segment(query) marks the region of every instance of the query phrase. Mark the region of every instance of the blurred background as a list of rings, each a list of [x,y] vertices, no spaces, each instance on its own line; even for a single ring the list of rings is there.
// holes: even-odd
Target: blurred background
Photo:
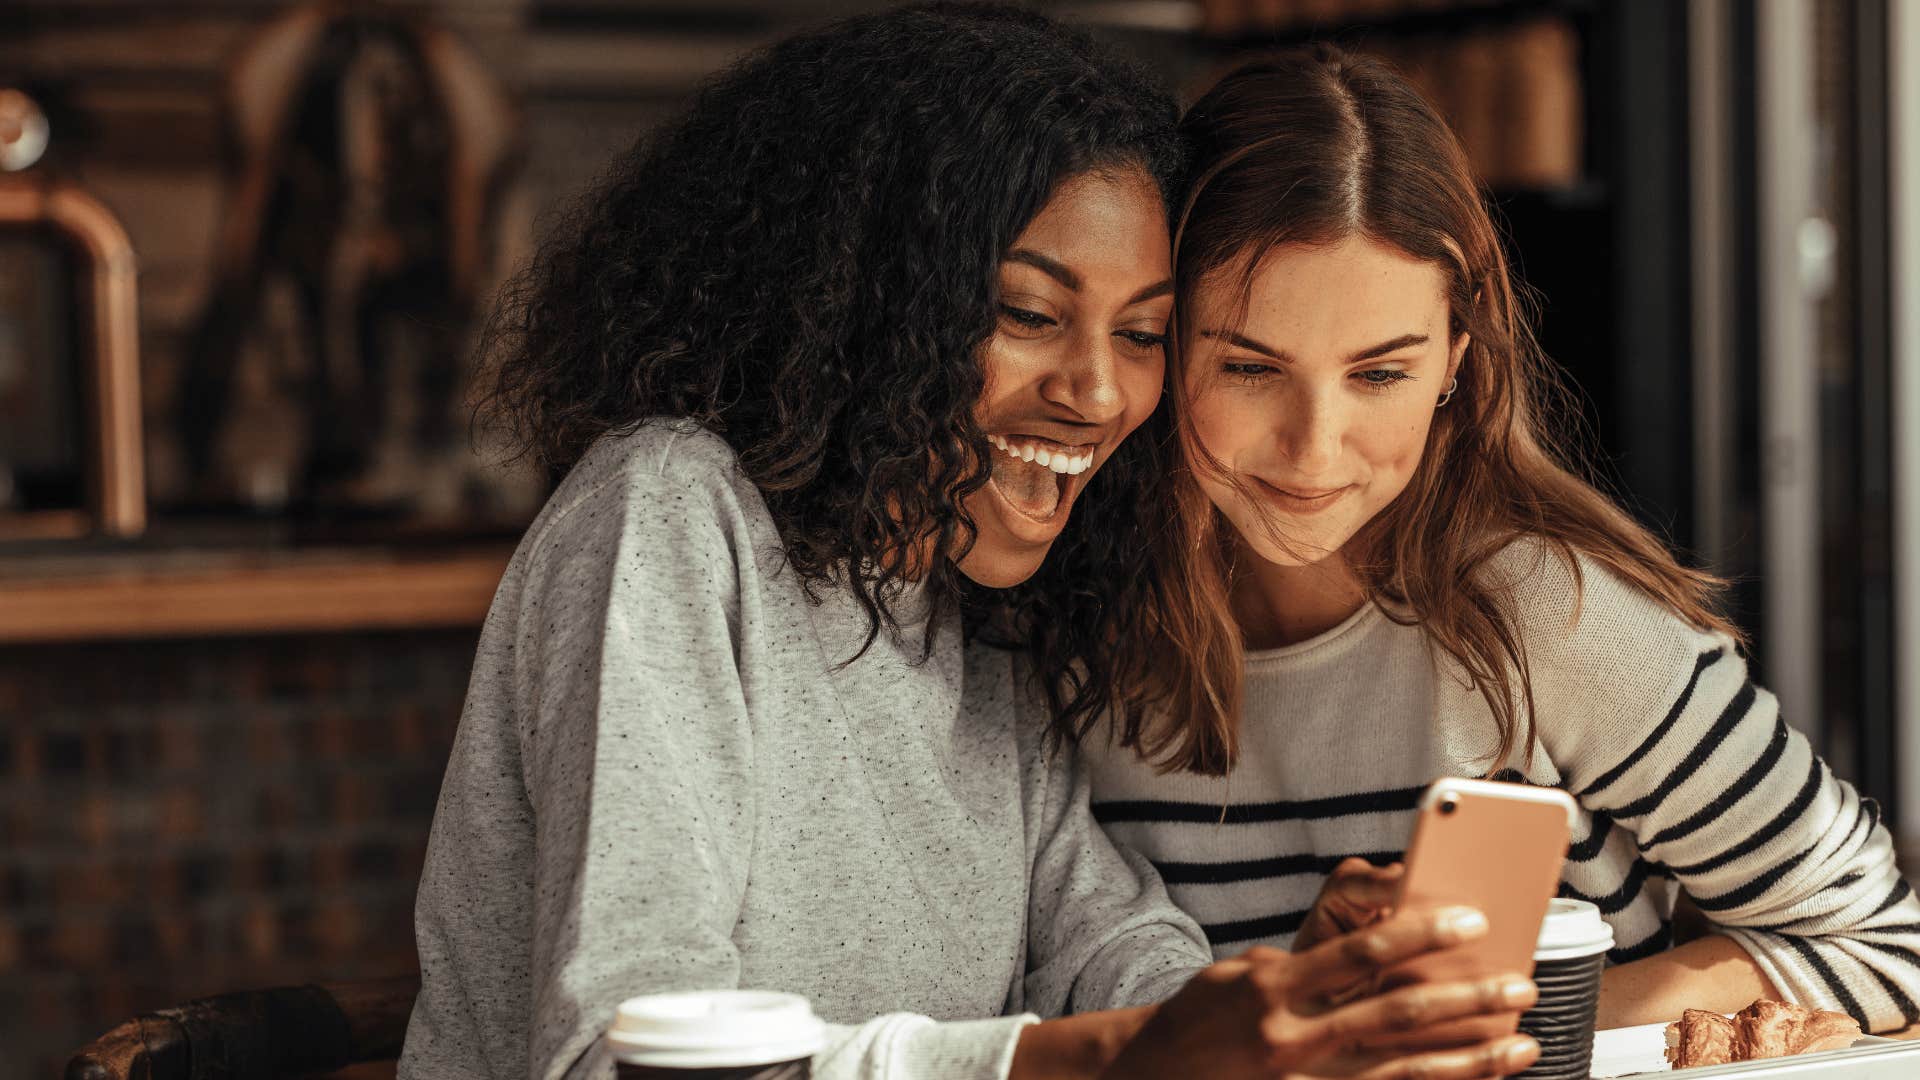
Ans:
[[[72,1048],[135,1013],[234,988],[413,972],[412,893],[481,618],[513,543],[547,488],[466,411],[473,333],[495,285],[608,159],[732,57],[797,25],[874,5],[842,0],[467,0],[309,5],[268,0],[6,0],[0,27],[0,1078],[54,1075]],[[1388,57],[1447,113],[1494,194],[1522,272],[1540,294],[1543,342],[1583,395],[1598,474],[1695,563],[1729,576],[1761,677],[1838,770],[1880,801],[1904,848],[1920,836],[1920,3],[1913,0],[1061,0],[1037,5],[1122,42],[1191,96],[1234,60],[1273,46],[1326,38]]]

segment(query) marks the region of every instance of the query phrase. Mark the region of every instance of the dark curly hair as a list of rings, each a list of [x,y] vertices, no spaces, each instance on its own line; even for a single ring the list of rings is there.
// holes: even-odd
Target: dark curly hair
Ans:
[[[1132,492],[1160,471],[1165,437],[1130,440],[1084,493],[1055,568],[1016,591],[975,589],[944,557],[916,567],[914,552],[964,550],[975,534],[961,501],[987,481],[990,449],[972,414],[984,384],[977,353],[996,325],[998,262],[1062,180],[1094,169],[1143,168],[1171,201],[1181,169],[1176,103],[1158,81],[1080,32],[1015,7],[936,3],[850,18],[763,48],[705,83],[686,113],[627,151],[508,292],[489,329],[488,351],[500,359],[488,396],[531,454],[554,470],[569,468],[604,433],[631,431],[651,417],[691,417],[726,440],[763,496],[810,596],[820,587],[849,587],[870,616],[869,645],[882,626],[899,627],[888,604],[911,577],[928,576],[936,615],[964,609],[972,631],[991,621],[1000,644],[1032,647],[1057,707],[1091,715],[1109,702],[1114,671],[1099,642],[1119,640],[1113,608],[1093,585],[1145,566],[1147,546],[1126,502],[1103,499],[1095,488]]]

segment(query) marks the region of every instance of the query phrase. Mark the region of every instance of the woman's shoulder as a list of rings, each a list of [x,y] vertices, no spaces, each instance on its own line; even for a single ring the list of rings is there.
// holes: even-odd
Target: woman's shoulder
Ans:
[[[627,431],[609,433],[597,439],[571,470],[554,495],[554,502],[563,502],[570,493],[582,495],[615,482],[627,488],[660,480],[701,492],[733,492],[741,482],[750,484],[739,470],[737,453],[722,437],[694,421],[684,418],[652,417]]]
[[[602,436],[576,464],[550,497],[524,536],[515,559],[529,568],[555,560],[588,557],[617,563],[645,551],[647,565],[664,570],[671,564],[739,562],[747,551],[779,551],[779,534],[757,488],[740,472],[734,450],[720,437],[688,420],[651,419],[630,431]]]
[[[1507,610],[1516,628],[1529,642],[1573,636],[1699,636],[1709,632],[1691,625],[1677,609],[1627,578],[1602,559],[1575,546],[1534,534],[1523,534],[1507,542],[1482,565],[1478,578]]]
[[[1584,578],[1596,565],[1592,557],[1537,534],[1522,533],[1501,543],[1480,567],[1477,575],[1480,582],[1513,605],[1530,607],[1557,605],[1584,584]]]
[[[1666,701],[1693,672],[1702,656],[1727,654],[1733,643],[1723,632],[1694,625],[1673,606],[1622,575],[1603,560],[1587,552],[1530,535],[1511,542],[1483,566],[1483,577],[1507,612],[1541,703],[1584,708],[1605,703],[1647,705]]]
[[[604,435],[591,446],[556,488],[529,533],[535,537],[559,525],[565,519],[601,508],[665,502],[673,504],[675,516],[737,517],[756,524],[767,515],[758,490],[739,468],[737,454],[723,438],[691,420],[661,417],[646,419],[631,430]]]

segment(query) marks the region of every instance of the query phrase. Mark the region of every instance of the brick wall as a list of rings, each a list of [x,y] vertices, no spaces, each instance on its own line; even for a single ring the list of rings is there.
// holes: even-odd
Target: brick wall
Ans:
[[[410,913],[432,812],[472,658],[475,634],[456,632],[30,647],[0,649],[0,1080],[54,1076],[71,1049],[128,1016],[207,993],[317,979],[371,978],[416,970]]]

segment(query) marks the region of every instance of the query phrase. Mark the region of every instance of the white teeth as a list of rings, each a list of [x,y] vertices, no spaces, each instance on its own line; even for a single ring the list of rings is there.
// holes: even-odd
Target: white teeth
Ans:
[[[987,437],[990,444],[1001,450],[1014,460],[1036,463],[1057,474],[1068,475],[1079,475],[1090,469],[1096,455],[1090,451],[1084,456],[1075,456],[1065,451],[1049,449],[1031,444],[1018,445],[1001,435],[990,433]]]

